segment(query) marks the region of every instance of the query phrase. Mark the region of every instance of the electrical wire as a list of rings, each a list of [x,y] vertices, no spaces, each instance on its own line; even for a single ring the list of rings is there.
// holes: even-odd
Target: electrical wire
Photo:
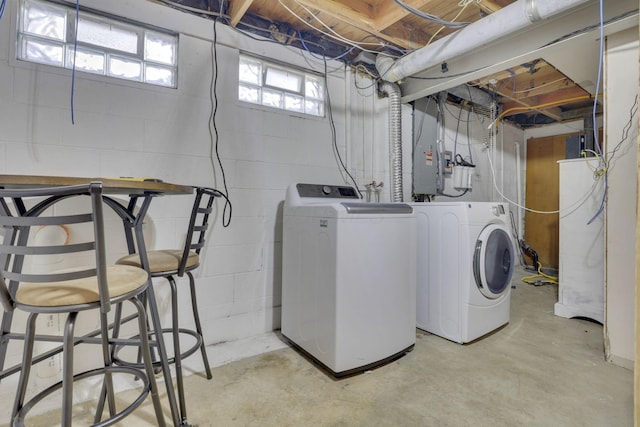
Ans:
[[[541,108],[577,101],[591,99],[596,99],[597,101],[597,96],[595,98],[591,95],[584,95],[580,96],[558,100],[532,106],[513,107],[506,110],[499,114],[495,120],[490,124],[489,129],[495,125],[506,115],[512,112],[517,111],[528,111]],[[600,94],[598,96],[602,95]]]
[[[363,51],[373,53],[380,53],[374,50],[363,48],[360,42],[357,42],[346,38],[334,32],[336,35],[329,33],[318,28],[312,25],[306,20],[301,17],[290,8],[284,4],[282,0],[278,0],[279,4],[289,12],[293,16],[311,28],[333,39],[351,46],[354,46]],[[379,43],[361,43],[365,45],[384,46],[384,44],[377,42]],[[319,19],[313,14],[311,14],[317,21]]]
[[[0,3],[0,20],[2,19],[5,9],[6,4],[6,0],[1,0]]]
[[[541,214],[559,214],[562,218],[572,213],[585,203],[595,191],[599,180],[595,179],[591,188],[580,198],[574,203],[563,210],[544,211],[532,209],[520,204],[504,195],[502,191],[498,188],[494,166],[488,149],[486,151],[492,175],[492,181],[495,189],[502,198],[508,202],[519,208],[529,212]]]
[[[450,198],[457,198],[466,195],[469,190],[470,189],[464,189],[464,190],[461,194],[455,195],[450,195],[443,192],[437,194],[440,196],[442,196]]]
[[[324,60],[326,59],[320,56],[315,54],[307,47],[302,35],[298,29],[297,33],[298,35],[298,39],[301,43],[304,49],[313,57],[320,60]],[[340,55],[336,57],[331,58],[327,58],[326,60],[338,60],[351,53],[355,48],[355,46],[352,46],[352,47]]]
[[[347,168],[342,159],[339,149],[337,145],[337,134],[334,120],[333,116],[331,100],[329,91],[328,86],[328,82],[325,82],[325,92],[327,99],[327,110],[331,132],[332,138],[332,146],[341,166],[353,183],[357,192],[362,200],[362,194],[355,179],[353,177]],[[327,66],[327,62],[325,59],[324,63],[325,73],[325,78],[329,77],[328,76]]]
[[[454,24],[458,17],[462,14],[469,4],[471,4],[471,0],[466,2],[460,2],[459,5],[460,7],[461,3],[465,3],[464,4],[461,9],[451,21]],[[434,39],[440,32],[446,28],[448,27],[444,25],[443,25],[434,33],[426,44],[426,46],[430,45]],[[467,25],[470,23],[466,23]]]
[[[421,11],[410,6],[400,0],[394,0],[396,4],[411,13],[417,16],[447,28],[455,28],[457,29],[462,28],[470,24],[470,22],[458,22],[448,21],[442,19],[434,15]],[[465,8],[470,3],[466,3],[464,7]]]
[[[455,159],[457,155],[457,144],[459,132],[459,128],[463,109],[464,108],[460,107],[457,119],[456,130],[454,141],[453,159],[454,158]]]
[[[521,281],[528,284],[536,286],[540,286],[546,284],[553,284],[557,285],[559,284],[557,276],[554,276],[544,273],[542,269],[542,263],[538,262],[537,270],[538,274],[534,275],[526,276],[521,278]]]
[[[599,47],[599,51],[598,72],[597,76],[596,89],[595,93],[598,94],[600,90],[600,86],[602,78],[602,73],[604,54],[604,0],[599,0],[599,27],[600,32]],[[594,145],[600,156],[600,161],[604,163],[604,158],[601,145],[600,145],[598,131],[596,127],[597,97],[594,97],[592,112]],[[590,220],[587,223],[587,225],[591,224],[597,217],[601,215],[605,208],[607,194],[608,192],[608,179],[607,164],[600,163],[605,170],[604,177],[604,187],[600,207]]]
[[[280,45],[288,45],[273,38],[272,39],[265,37],[256,37],[253,33],[246,31],[239,27],[240,26],[248,28],[262,32],[271,34],[272,37],[277,34],[281,34],[278,31],[253,25],[244,21],[240,21],[237,26],[228,25],[229,29],[234,31],[259,42],[268,42]],[[212,17],[216,17],[223,21],[228,23],[231,17],[225,14],[192,7],[177,3],[170,0],[155,0],[179,10],[197,15],[203,15]],[[322,50],[326,50],[324,46],[318,43],[309,40],[305,40],[305,44],[314,46]],[[297,37],[289,36],[292,38],[297,39]]]
[[[618,151],[621,147],[623,143],[628,137],[633,125],[633,118],[638,111],[638,95],[636,95],[634,102],[630,110],[630,115],[629,120],[623,128],[621,140],[617,144],[614,148],[608,155],[608,159],[607,161],[608,165],[611,165]],[[611,168],[607,165],[607,169]]]
[[[77,43],[78,36],[79,18],[79,11],[80,7],[79,2],[81,0],[76,0],[75,11],[75,25],[74,46],[73,59],[71,81],[70,105],[71,121],[72,125],[76,124],[75,123],[74,99],[75,97],[75,83],[76,65]]]
[[[155,0],[173,7],[198,14],[216,17],[229,18],[228,16],[221,13],[192,7],[179,3],[169,0]]]
[[[232,216],[232,205],[229,196],[229,192],[226,179],[225,171],[219,153],[219,135],[217,127],[216,118],[218,106],[217,87],[218,71],[217,48],[217,20],[213,21],[213,38],[211,46],[212,72],[209,89],[211,105],[211,113],[209,118],[208,127],[210,138],[210,147],[209,158],[211,163],[214,179],[215,175],[214,153],[215,151],[215,157],[220,168],[224,189],[224,195],[225,202],[222,215],[222,224],[225,228],[230,225]]]
[[[355,72],[354,81],[354,85],[357,89],[361,90],[365,90],[369,89],[374,86],[379,78],[380,77],[369,71],[367,67],[366,67],[361,64],[357,64],[353,69]],[[359,72],[368,75],[372,80],[370,84],[362,87],[358,85],[357,76]]]
[[[467,112],[466,130],[467,142],[469,157],[469,161],[472,165],[473,163],[473,156],[471,148],[470,127],[470,115],[472,110],[474,110],[474,104],[472,94],[469,85],[466,85],[469,95],[470,104],[470,108]]]
[[[538,85],[534,88],[525,89],[521,90],[512,90],[512,94],[518,94],[530,92],[533,90],[537,90],[554,84],[560,82],[567,80],[567,77],[563,77],[553,81]],[[515,85],[516,81],[514,79],[514,87]],[[515,74],[512,75],[515,77]]]
[[[333,34],[340,40],[348,44],[357,45],[358,48],[362,45],[377,46],[383,47],[386,45],[379,40],[375,43],[369,43],[361,41],[357,42],[349,39],[345,37],[338,33],[332,28],[323,21],[314,13],[308,7],[301,3],[297,0],[294,0],[296,4],[304,9],[312,18],[318,22],[325,28]],[[281,1],[283,0],[279,0],[280,4],[292,14],[297,18],[302,21],[308,23],[308,21],[303,19],[296,14]],[[311,27],[321,32],[317,27]],[[323,33],[327,35],[329,34]]]

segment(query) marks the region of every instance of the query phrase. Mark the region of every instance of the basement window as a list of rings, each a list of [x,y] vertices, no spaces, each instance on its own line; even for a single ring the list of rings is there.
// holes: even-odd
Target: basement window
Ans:
[[[21,0],[18,30],[17,57],[21,60],[70,69],[75,65],[76,70],[96,74],[173,88],[177,88],[177,57],[178,35],[137,23],[86,11],[81,9],[76,23],[76,8],[61,3],[38,0]],[[77,24],[77,41],[75,40]]]
[[[285,65],[272,63],[261,59],[245,55],[240,55],[239,64],[239,82],[238,99],[242,101],[288,111],[323,117],[325,113],[324,95],[325,91],[325,82],[322,76],[310,73],[304,70]]]

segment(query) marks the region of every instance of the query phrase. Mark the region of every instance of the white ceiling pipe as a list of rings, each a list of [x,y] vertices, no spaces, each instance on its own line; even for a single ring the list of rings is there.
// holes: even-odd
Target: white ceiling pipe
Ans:
[[[381,77],[387,81],[396,82],[456,57],[480,48],[488,43],[509,35],[526,28],[533,24],[578,6],[595,0],[519,0],[487,16],[446,37],[396,60],[380,54],[376,57],[376,67]]]

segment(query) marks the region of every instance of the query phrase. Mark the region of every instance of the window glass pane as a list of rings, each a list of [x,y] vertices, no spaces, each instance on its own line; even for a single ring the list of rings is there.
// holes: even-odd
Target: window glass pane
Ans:
[[[103,53],[89,50],[78,47],[75,57],[76,69],[94,73],[105,74],[105,56]],[[74,51],[72,46],[67,49],[67,67],[70,68],[73,66],[74,58]]]
[[[165,34],[147,31],[145,34],[145,59],[169,65],[175,65],[176,61],[177,40],[176,37]]]
[[[151,65],[146,65],[145,70],[145,82],[170,87],[175,87],[175,74],[173,70],[168,68]]]
[[[306,100],[305,105],[305,113],[317,116],[324,116],[324,105],[321,101],[311,100]]]
[[[239,80],[243,82],[251,83],[257,85],[262,85],[262,64],[258,62],[248,60],[241,58],[239,66]]]
[[[260,103],[260,88],[244,85],[239,85],[239,100],[247,102],[256,103]]]
[[[304,98],[301,96],[289,94],[285,94],[284,104],[284,108],[289,111],[304,112]]]
[[[317,99],[321,100],[324,99],[324,86],[323,81],[317,78],[310,76],[306,76],[305,93],[306,97],[311,98]]]
[[[137,80],[141,80],[142,74],[142,66],[141,62],[125,58],[115,57],[110,57],[109,62],[109,75],[110,75],[127,79]]]
[[[66,12],[64,8],[57,7],[43,3],[26,0],[23,5],[21,28],[22,32],[37,35],[62,41],[65,41],[66,19]]]
[[[294,112],[324,117],[325,111],[324,99],[325,81],[322,76],[309,73],[295,67],[290,68],[285,65],[272,63],[268,61],[249,57],[241,54],[239,58],[239,72],[238,99],[242,101],[256,103],[266,106]]]
[[[283,93],[281,92],[268,89],[263,89],[262,94],[262,104],[268,106],[279,108],[283,108]]]
[[[19,7],[17,38],[17,59],[67,68],[74,67],[80,71],[137,81],[168,87],[177,87],[178,39],[177,34],[148,28],[143,24],[138,24],[103,15],[86,11],[81,7],[77,31],[77,44],[75,39],[76,13],[75,2],[67,0],[68,5],[60,1],[28,0],[16,0]]]
[[[81,16],[78,27],[78,42],[86,43],[124,52],[136,54],[138,50],[138,34],[134,31],[114,26],[112,23],[102,22],[90,19],[85,16]]]
[[[271,86],[294,92],[300,93],[303,78],[301,75],[277,68],[267,67],[265,85]]]
[[[43,40],[37,40],[26,37],[23,37],[21,41],[21,46],[19,59],[63,67],[63,55],[64,49],[63,45]]]

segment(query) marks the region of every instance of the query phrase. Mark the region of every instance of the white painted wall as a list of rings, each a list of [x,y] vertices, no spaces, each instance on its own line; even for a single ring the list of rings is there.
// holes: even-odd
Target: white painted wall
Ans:
[[[9,0],[0,28],[0,173],[113,177],[122,176],[156,177],[174,183],[223,187],[221,170],[210,156],[212,145],[208,124],[211,107],[212,46],[213,22],[146,1],[130,0],[109,1],[83,0],[81,5],[180,32],[178,89],[166,89],[76,72],[75,85],[75,126],[70,122],[71,71],[15,61],[15,32],[16,0]],[[223,25],[218,25],[218,149],[223,163],[234,213],[230,228],[221,227],[221,203],[217,203],[218,215],[196,279],[206,344],[212,344],[248,338],[280,327],[282,205],[287,185],[296,182],[348,184],[334,153],[329,120],[290,114],[237,102],[237,58],[241,50],[324,73],[324,64],[297,50],[272,43],[255,41]],[[382,201],[389,201],[388,99],[378,99],[376,89],[366,77],[353,75],[339,62],[328,63],[328,81],[339,152],[361,188],[372,180],[385,182]],[[149,213],[150,248],[177,247],[182,242],[191,199],[184,196],[155,198]],[[411,134],[405,132],[405,195],[410,195]],[[180,312],[187,327],[191,321],[186,291],[182,293]],[[403,121],[410,128],[410,107],[403,106]],[[165,305],[167,293],[160,284],[158,292]],[[9,362],[17,362],[20,351],[13,350]],[[111,259],[126,252],[125,246],[111,255]],[[112,233],[121,232],[116,220]],[[3,390],[10,384],[5,380],[0,386]]]
[[[523,216],[519,220],[519,209],[516,204],[523,204],[523,199],[518,203],[518,186],[520,186],[520,194],[524,197],[524,162],[526,151],[522,143],[524,136],[523,131],[509,124],[499,125],[497,134],[493,135],[488,128],[491,123],[491,118],[472,112],[469,116],[467,110],[460,110],[457,106],[448,105],[445,109],[445,150],[458,153],[466,160],[476,165],[473,172],[473,179],[472,188],[466,195],[451,200],[470,201],[508,201],[516,223],[521,223]],[[462,193],[453,188],[453,180],[451,175],[446,175],[445,180],[445,193],[449,195],[458,195]],[[443,196],[438,196],[437,201],[444,201],[450,198]],[[467,135],[467,122],[469,126],[469,139]]]
[[[637,201],[637,114],[631,119],[630,111],[638,94],[638,32],[636,28],[608,36],[605,63],[605,135],[607,152],[611,153],[615,146],[623,140],[623,133],[627,128],[628,134],[614,158],[609,170],[606,228],[606,317],[605,324],[606,354],[607,359],[616,364],[633,369],[635,333],[634,324],[635,264],[635,232]]]

